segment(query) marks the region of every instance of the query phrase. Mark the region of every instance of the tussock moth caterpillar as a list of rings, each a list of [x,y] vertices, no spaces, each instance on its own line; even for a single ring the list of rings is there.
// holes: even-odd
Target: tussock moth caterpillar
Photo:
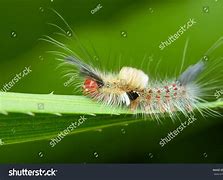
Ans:
[[[83,88],[83,93],[94,100],[105,103],[106,105],[117,106],[125,106],[129,108],[133,111],[138,110],[146,114],[150,114],[158,112],[163,113],[172,113],[176,111],[180,111],[185,114],[192,109],[196,108],[196,103],[198,102],[198,98],[201,92],[197,84],[193,82],[200,73],[204,68],[205,64],[203,61],[200,61],[196,64],[191,66],[179,76],[176,80],[172,81],[167,80],[159,82],[150,84],[148,75],[147,75],[141,70],[131,67],[122,67],[118,74],[107,73],[103,73],[96,69],[86,64],[75,58],[70,56],[65,59],[66,62],[73,65],[77,67],[80,73],[84,80],[82,88]]]

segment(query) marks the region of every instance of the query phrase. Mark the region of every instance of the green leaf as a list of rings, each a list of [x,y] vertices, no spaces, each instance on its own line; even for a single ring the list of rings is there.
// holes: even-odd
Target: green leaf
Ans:
[[[39,113],[56,114],[60,115],[61,114],[128,114],[133,113],[128,110],[113,108],[94,102],[90,99],[86,97],[82,96],[70,95],[63,95],[45,94],[39,95],[41,94],[28,94],[16,93],[12,93],[6,92],[8,93],[0,93],[0,112],[5,113],[11,112],[16,113],[23,113],[32,115],[34,113]]]
[[[32,141],[55,138],[59,133],[65,130],[74,123],[79,124],[68,133],[68,135],[90,131],[101,131],[103,128],[115,126],[124,126],[133,123],[143,121],[146,119],[133,117],[133,113],[127,109],[113,108],[94,102],[90,99],[83,96],[67,95],[41,94],[36,94],[8,93],[0,92],[0,112],[4,114],[0,116],[0,138],[5,144],[11,144]],[[218,101],[197,105],[201,108],[210,108],[223,107],[223,101]],[[82,118],[86,118],[83,124],[79,122]]]

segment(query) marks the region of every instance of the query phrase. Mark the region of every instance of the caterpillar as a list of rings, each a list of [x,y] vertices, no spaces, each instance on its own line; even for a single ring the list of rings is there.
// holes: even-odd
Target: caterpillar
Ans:
[[[146,115],[154,116],[158,120],[161,115],[168,114],[173,119],[178,116],[177,113],[180,112],[184,114],[184,116],[189,117],[196,110],[200,112],[203,116],[207,112],[210,117],[210,115],[217,116],[222,116],[218,112],[210,109],[202,109],[196,104],[207,101],[201,97],[205,97],[205,92],[211,89],[212,87],[205,88],[205,83],[200,84],[196,81],[199,76],[207,67],[207,63],[205,58],[190,66],[182,73],[177,77],[169,80],[169,79],[159,81],[157,80],[151,80],[146,73],[139,69],[132,67],[122,67],[118,73],[113,73],[103,72],[83,62],[76,57],[69,56],[64,59],[66,63],[74,66],[78,69],[79,75],[81,78],[81,86],[83,94],[95,101],[113,107],[121,107],[128,108],[136,114],[139,113]],[[212,79],[214,83],[221,81],[221,79],[216,81]],[[216,62],[220,63],[221,59]]]
[[[196,105],[200,102],[207,102],[207,98],[214,96],[213,89],[222,88],[222,58],[216,58],[214,57],[208,62],[203,58],[196,63],[190,66],[182,73],[179,76],[169,79],[160,80],[155,78],[153,79],[149,77],[146,73],[141,70],[134,67],[129,67],[125,66],[120,69],[119,72],[103,72],[93,66],[86,63],[80,58],[67,46],[61,42],[49,36],[45,36],[42,40],[49,42],[65,51],[66,53],[59,51],[51,51],[55,54],[61,57],[57,59],[64,62],[63,63],[71,65],[71,71],[77,69],[80,80],[80,87],[84,96],[90,97],[93,101],[114,107],[122,107],[127,108],[136,113],[151,114],[158,118],[160,114],[168,114],[172,118],[176,117],[177,112],[182,112],[185,116],[197,109],[203,116],[207,111],[209,115],[219,114],[217,112],[208,108],[204,110],[202,110]],[[220,38],[204,55],[208,56],[223,43],[223,38]],[[75,39],[78,40],[75,34],[64,19],[54,10],[53,10],[64,22],[74,36]],[[217,68],[219,72],[211,81],[207,82],[208,77],[216,71]],[[54,24],[50,24],[57,28],[66,32],[62,28]],[[186,41],[184,56],[188,43]],[[200,78],[200,83],[198,80],[203,73],[203,77]],[[67,35],[64,32],[63,37]],[[73,73],[67,73],[68,76]],[[82,51],[86,52],[85,49]],[[183,57],[184,62],[185,57]]]
[[[66,58],[65,57],[65,61],[77,67],[81,76],[84,78],[83,85],[82,84],[83,94],[100,103],[102,102],[110,106],[118,106],[130,108],[133,111],[139,110],[145,114],[164,113],[168,113],[170,114],[176,111],[180,111],[187,115],[187,111],[191,111],[196,108],[196,104],[201,93],[201,89],[199,87],[194,81],[199,74],[201,73],[205,66],[205,61],[200,61],[196,64],[191,66],[185,71],[175,80],[166,80],[150,84],[148,75],[141,70],[131,67],[122,67],[118,74],[110,73],[103,73],[96,69],[82,62],[76,58],[71,56]]]

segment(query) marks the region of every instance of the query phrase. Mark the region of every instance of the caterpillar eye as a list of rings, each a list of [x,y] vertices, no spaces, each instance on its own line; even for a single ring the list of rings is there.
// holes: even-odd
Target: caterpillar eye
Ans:
[[[128,91],[130,92],[126,92],[126,93],[131,101],[135,100],[136,99],[140,96],[138,92],[134,91]]]

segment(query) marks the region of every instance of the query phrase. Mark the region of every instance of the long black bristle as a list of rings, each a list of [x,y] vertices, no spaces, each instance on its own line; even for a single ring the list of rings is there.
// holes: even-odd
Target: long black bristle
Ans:
[[[89,77],[95,80],[96,82],[99,86],[103,86],[104,85],[103,81],[97,73],[96,75],[96,72],[88,65],[84,63],[76,58],[70,56],[64,59],[69,63],[74,65],[79,69],[80,75]]]

